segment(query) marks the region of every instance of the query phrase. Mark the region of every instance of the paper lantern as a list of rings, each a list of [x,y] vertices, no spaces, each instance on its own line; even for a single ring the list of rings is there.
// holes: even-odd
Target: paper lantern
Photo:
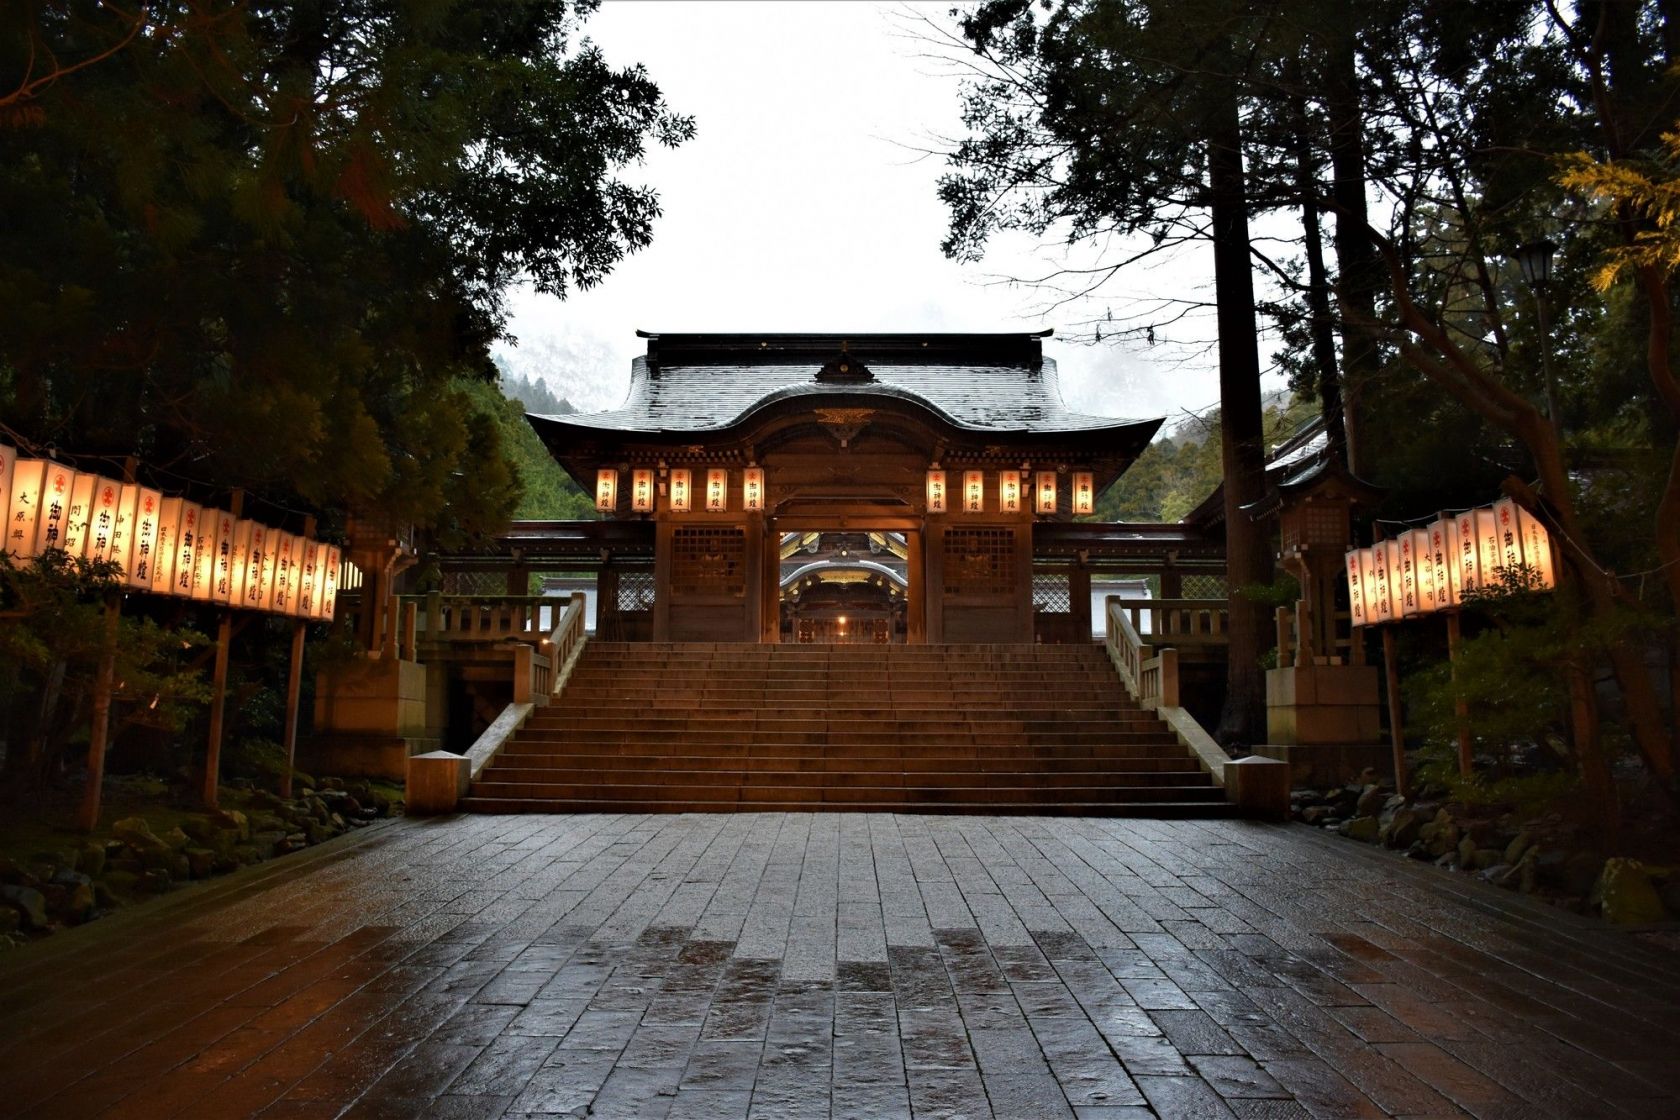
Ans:
[[[1017,470],[1004,470],[999,473],[999,508],[1002,513],[1019,513],[1021,508],[1021,472]]]
[[[692,500],[691,490],[692,484],[690,469],[683,468],[670,471],[670,508],[673,512],[686,513],[691,510]]]
[[[1055,471],[1041,471],[1036,473],[1036,513],[1041,514],[1055,514],[1057,505],[1057,484]]]
[[[743,508],[748,511],[763,511],[765,502],[765,494],[764,471],[761,467],[751,466],[743,471]]]
[[[964,511],[970,513],[983,512],[984,500],[984,472],[976,470],[964,471],[963,481],[964,493]]]
[[[250,525],[249,536],[245,537],[245,578],[238,605],[253,611],[262,611],[269,600],[262,587],[262,570],[266,565],[271,579],[274,574],[274,562],[269,557],[269,527],[252,522],[246,522]]]
[[[105,481],[92,474],[78,473],[72,486],[70,503],[62,547],[68,556],[96,559],[100,557],[89,552],[87,546],[96,486]]]
[[[36,527],[34,554],[39,555],[49,549],[58,550],[63,549],[76,472],[59,464],[53,463],[48,466],[40,500],[42,509]]]
[[[335,620],[337,590],[340,561],[340,550],[335,546],[328,546],[326,550],[326,558],[322,571],[323,584],[321,617],[328,622]]]
[[[946,513],[947,507],[946,473],[943,469],[928,469],[926,483],[928,513]]]
[[[1544,525],[1525,510],[1519,508],[1517,512],[1523,560],[1536,574],[1540,589],[1551,589],[1556,587],[1556,566],[1549,534]]]
[[[1432,613],[1439,609],[1435,587],[1435,570],[1430,558],[1430,535],[1427,529],[1415,529],[1408,534],[1412,549],[1417,608],[1417,613],[1422,614]]]
[[[1351,626],[1358,627],[1366,625],[1365,604],[1362,582],[1361,549],[1350,549],[1344,555],[1344,569],[1350,612]]]
[[[1365,603],[1366,625],[1374,625],[1386,620],[1381,605],[1386,596],[1386,589],[1378,584],[1378,567],[1386,568],[1386,564],[1379,565],[1378,560],[1379,549],[1373,548],[1360,549],[1361,575],[1361,588]]]
[[[89,495],[88,506],[85,555],[90,559],[111,561],[120,565],[126,573],[128,569],[128,558],[132,551],[129,529],[132,522],[132,516],[125,518],[122,503],[123,484],[104,478],[95,478],[95,488]]]
[[[1421,610],[1418,582],[1416,542],[1412,531],[1404,531],[1394,541],[1398,554],[1397,570],[1399,578],[1400,597],[1397,614],[1401,618],[1416,616]]]
[[[183,502],[179,531],[176,539],[174,570],[171,586],[171,593],[180,597],[191,598],[197,556],[200,546],[201,528],[204,512],[197,504]]]
[[[652,512],[654,508],[654,472],[650,469],[637,469],[632,472],[632,511],[642,513]]]
[[[1479,589],[1483,586],[1483,573],[1477,541],[1477,533],[1475,511],[1466,511],[1455,516],[1453,522],[1456,586],[1458,601],[1462,602],[1465,593]]]
[[[1453,576],[1452,553],[1450,545],[1453,521],[1449,518],[1440,518],[1425,530],[1427,540],[1427,551],[1425,559],[1430,568],[1430,581],[1434,604],[1433,610],[1448,609],[1456,606],[1457,599]]]
[[[1502,498],[1494,503],[1491,510],[1495,523],[1496,546],[1498,554],[1498,566],[1515,570],[1524,564],[1524,558],[1517,506],[1510,498]]]
[[[160,501],[156,545],[152,569],[151,590],[158,595],[171,594],[172,579],[179,546],[179,537],[183,500],[179,498],[165,497]]]
[[[711,468],[707,472],[706,509],[710,512],[724,512],[727,508],[728,473],[726,469]]]
[[[1374,623],[1386,623],[1395,621],[1394,607],[1396,600],[1391,591],[1391,575],[1387,542],[1379,541],[1372,546],[1372,552],[1374,564],[1372,585],[1375,595],[1371,617]]]
[[[1404,617],[1404,575],[1402,570],[1403,558],[1400,542],[1394,538],[1379,543],[1386,551],[1388,579],[1387,587],[1389,599],[1389,621],[1398,621]]]
[[[294,615],[301,618],[311,618],[315,616],[317,596],[316,577],[318,543],[306,538],[298,538],[299,549],[297,557],[297,586]]]
[[[281,614],[295,613],[293,575],[295,559],[296,537],[282,531],[274,534],[274,583],[270,609]]]
[[[12,469],[13,478],[7,514],[5,548],[16,558],[26,562],[36,555],[35,543],[46,471],[49,464],[43,460],[15,459]]]
[[[208,601],[226,605],[232,597],[233,553],[234,537],[239,521],[231,512],[216,510],[214,523],[205,527],[211,544],[206,595]]]
[[[614,469],[598,469],[595,498],[596,509],[603,513],[614,513],[617,507],[617,494],[618,472]]]
[[[138,527],[138,504],[142,488],[136,484],[126,482],[118,489],[116,514],[107,559],[118,567],[125,576],[131,571]]]
[[[1090,515],[1094,513],[1095,498],[1094,487],[1094,477],[1092,472],[1078,471],[1073,473],[1073,512],[1077,515]]]
[[[229,558],[228,591],[227,604],[231,607],[244,606],[246,581],[249,569],[250,541],[254,523],[242,518],[236,520],[233,528]]]
[[[159,522],[162,498],[158,491],[136,486],[134,490],[135,498],[131,556],[127,571],[127,581],[130,587],[141,590],[150,590],[157,553]]]

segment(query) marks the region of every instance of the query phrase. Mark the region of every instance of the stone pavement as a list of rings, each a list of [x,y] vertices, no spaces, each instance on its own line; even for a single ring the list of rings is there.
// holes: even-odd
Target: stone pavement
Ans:
[[[648,1120],[748,1117],[1075,1117],[1680,1116],[1680,965],[1626,936],[1504,893],[1294,827],[1227,821],[803,814],[464,817],[393,822],[0,957],[0,1115],[20,1117],[630,1117]]]

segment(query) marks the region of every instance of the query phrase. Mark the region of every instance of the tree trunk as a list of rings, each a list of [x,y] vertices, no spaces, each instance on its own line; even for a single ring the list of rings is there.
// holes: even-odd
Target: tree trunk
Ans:
[[[1347,433],[1334,336],[1334,321],[1331,314],[1328,279],[1324,260],[1318,186],[1311,150],[1311,137],[1304,96],[1293,92],[1290,103],[1296,134],[1296,168],[1297,190],[1302,201],[1303,238],[1307,268],[1307,301],[1310,317],[1309,325],[1312,353],[1318,376],[1316,388],[1329,448],[1348,462]],[[1298,91],[1304,82],[1298,65],[1291,66],[1291,83]]]
[[[1383,281],[1382,268],[1369,234],[1363,115],[1356,66],[1358,5],[1334,4],[1328,7],[1325,94],[1330,127],[1331,191],[1336,217],[1334,243],[1338,266],[1338,298],[1343,310],[1341,318],[1342,354],[1341,373],[1346,422],[1347,469],[1358,475],[1365,467],[1368,454],[1362,443],[1363,427],[1360,421],[1362,392],[1379,373],[1380,358],[1375,335],[1377,293]]]
[[[1209,133],[1208,174],[1216,289],[1221,405],[1221,441],[1229,607],[1227,691],[1216,738],[1226,745],[1264,741],[1264,680],[1259,658],[1268,635],[1264,606],[1242,594],[1244,587],[1271,582],[1270,535],[1241,508],[1261,496],[1264,483],[1264,437],[1246,193],[1241,146],[1241,125],[1235,85],[1228,83]]]

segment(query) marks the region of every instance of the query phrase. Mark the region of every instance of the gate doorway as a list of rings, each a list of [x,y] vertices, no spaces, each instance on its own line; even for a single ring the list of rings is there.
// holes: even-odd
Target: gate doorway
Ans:
[[[791,644],[903,644],[911,640],[911,611],[920,605],[912,602],[910,547],[905,532],[836,528],[782,532],[778,539],[778,641]]]

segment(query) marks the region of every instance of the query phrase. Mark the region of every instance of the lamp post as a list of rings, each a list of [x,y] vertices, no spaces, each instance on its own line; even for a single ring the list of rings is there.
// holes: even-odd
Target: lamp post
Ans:
[[[1548,239],[1543,239],[1517,247],[1512,253],[1525,281],[1534,295],[1538,314],[1541,362],[1548,416],[1561,445],[1562,433],[1556,398],[1555,378],[1551,367],[1548,316],[1548,284],[1557,244]]]

